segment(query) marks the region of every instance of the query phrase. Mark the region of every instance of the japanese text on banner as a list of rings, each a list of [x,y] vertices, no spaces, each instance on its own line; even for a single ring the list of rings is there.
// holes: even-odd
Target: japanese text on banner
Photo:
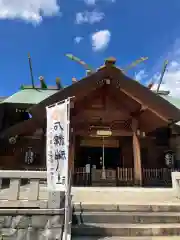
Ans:
[[[49,107],[46,108],[47,112],[47,151],[46,155],[47,169],[47,176],[48,190],[53,191],[66,191],[67,189],[68,167],[68,143],[69,127],[68,110],[68,106],[69,102],[67,99],[64,103],[55,105],[55,106],[48,108]]]

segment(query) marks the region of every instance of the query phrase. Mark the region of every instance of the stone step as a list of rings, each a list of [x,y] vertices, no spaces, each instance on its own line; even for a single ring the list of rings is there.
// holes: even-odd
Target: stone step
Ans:
[[[38,216],[38,215],[29,216],[21,215],[17,215],[13,216],[0,216],[0,234],[2,229],[6,230],[7,229],[14,229],[12,228],[19,229],[26,229],[30,226],[37,229],[42,229],[48,224],[49,227],[55,225],[60,228],[62,227],[63,223],[63,216],[61,215],[52,215],[54,216],[42,215]]]
[[[119,204],[137,204],[137,205],[141,203],[144,204],[155,204],[160,203],[171,204],[175,204],[179,205],[179,201],[177,198],[176,194],[173,189],[160,188],[156,188],[126,187],[74,187],[72,188],[73,202],[92,203],[97,203],[102,204],[100,203],[114,204],[118,203]],[[91,196],[90,198],[88,197]]]
[[[99,204],[95,203],[83,203],[79,202],[81,203],[75,203],[73,204],[75,213],[77,211],[83,212],[81,211],[88,212],[112,212],[155,212],[180,212],[180,203],[179,205],[169,204],[155,204],[151,205],[147,204],[140,204],[142,205],[137,204],[133,205],[125,204],[109,204],[103,203]]]
[[[143,224],[158,223],[180,223],[180,213],[176,212],[177,213],[163,212],[86,212],[80,213],[82,212],[76,212],[73,216],[73,223],[78,224],[86,224],[95,222],[98,223],[139,223]]]
[[[82,236],[80,237],[72,237],[72,240],[179,240],[179,236],[171,236],[169,237],[163,236],[153,237],[155,236],[151,237],[153,236],[147,237],[100,237],[96,236],[98,237],[92,237]]]
[[[72,236],[102,236],[106,237],[111,236],[122,236],[120,237],[129,236],[176,236],[180,235],[180,224],[106,224],[108,223],[104,224],[90,223],[92,224],[84,225],[84,224],[72,226]]]

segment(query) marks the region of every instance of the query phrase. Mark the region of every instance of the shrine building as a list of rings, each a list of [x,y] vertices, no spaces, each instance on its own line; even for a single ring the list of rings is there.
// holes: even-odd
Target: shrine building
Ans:
[[[179,126],[180,116],[180,101],[172,97],[166,92],[155,93],[138,82],[126,76],[115,64],[115,60],[110,59],[105,61],[104,66],[100,67],[97,71],[77,81],[74,80],[70,86],[63,88],[60,84],[55,88],[49,88],[45,89],[37,88],[34,89],[30,88],[23,89],[10,97],[2,100],[0,107],[0,159],[0,169],[37,169],[46,169],[46,106],[52,105],[71,96],[70,113],[70,131],[69,164],[73,177],[73,184],[77,186],[171,186],[171,171],[180,170],[180,130]],[[31,155],[27,160],[27,154]]]

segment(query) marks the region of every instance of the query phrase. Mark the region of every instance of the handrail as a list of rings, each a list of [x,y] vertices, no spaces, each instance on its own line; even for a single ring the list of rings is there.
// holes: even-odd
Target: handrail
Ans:
[[[6,179],[10,179],[10,184],[8,189],[8,193],[7,200],[14,204],[14,208],[8,208],[8,204],[5,204],[5,208],[0,208],[0,216],[5,215],[9,216],[14,215],[20,215],[28,217],[36,215],[37,216],[47,215],[51,216],[56,215],[61,216],[61,223],[64,223],[60,226],[64,225],[64,232],[61,227],[60,238],[66,240],[70,238],[71,234],[71,230],[70,226],[71,222],[71,192],[71,172],[69,172],[68,181],[67,191],[64,196],[59,200],[63,203],[62,207],[57,201],[57,204],[52,204],[54,195],[49,194],[47,200],[47,201],[42,200],[42,204],[40,197],[40,180],[46,179],[47,173],[44,171],[8,171],[0,170],[0,180],[4,178]],[[17,202],[21,201],[20,194],[21,179],[25,179],[23,178],[31,180],[28,184],[28,198],[25,202],[24,208],[20,209],[18,208],[20,203]],[[47,230],[45,225],[44,231],[48,230],[49,223],[49,219],[46,225],[47,225]],[[55,200],[58,201],[58,194]],[[30,204],[26,204],[30,202]]]

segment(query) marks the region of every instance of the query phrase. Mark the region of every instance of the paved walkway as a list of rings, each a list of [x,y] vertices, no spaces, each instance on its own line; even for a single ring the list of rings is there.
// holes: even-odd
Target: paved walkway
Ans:
[[[72,190],[73,198],[73,202],[77,203],[81,202],[83,203],[90,204],[94,203],[99,204],[105,203],[106,204],[140,204],[171,204],[180,205],[180,199],[178,199],[172,189],[173,188],[138,188],[120,187],[116,188],[108,187],[110,188],[105,187],[99,188],[91,187],[89,188],[73,188]]]
[[[78,202],[87,203],[94,203],[98,204],[102,203],[117,204],[115,203],[122,204],[154,204],[158,203],[165,204],[180,204],[180,199],[176,198],[175,194],[171,188],[146,188],[124,187],[72,187],[73,202],[80,203]],[[30,188],[29,184],[25,185],[26,186],[21,186],[20,195],[20,199],[27,199],[30,193]],[[47,193],[46,185],[40,184],[40,191],[39,198],[42,200],[47,200],[48,196],[48,191]],[[0,200],[5,199],[7,200],[10,193],[9,189],[4,189],[0,191]]]

